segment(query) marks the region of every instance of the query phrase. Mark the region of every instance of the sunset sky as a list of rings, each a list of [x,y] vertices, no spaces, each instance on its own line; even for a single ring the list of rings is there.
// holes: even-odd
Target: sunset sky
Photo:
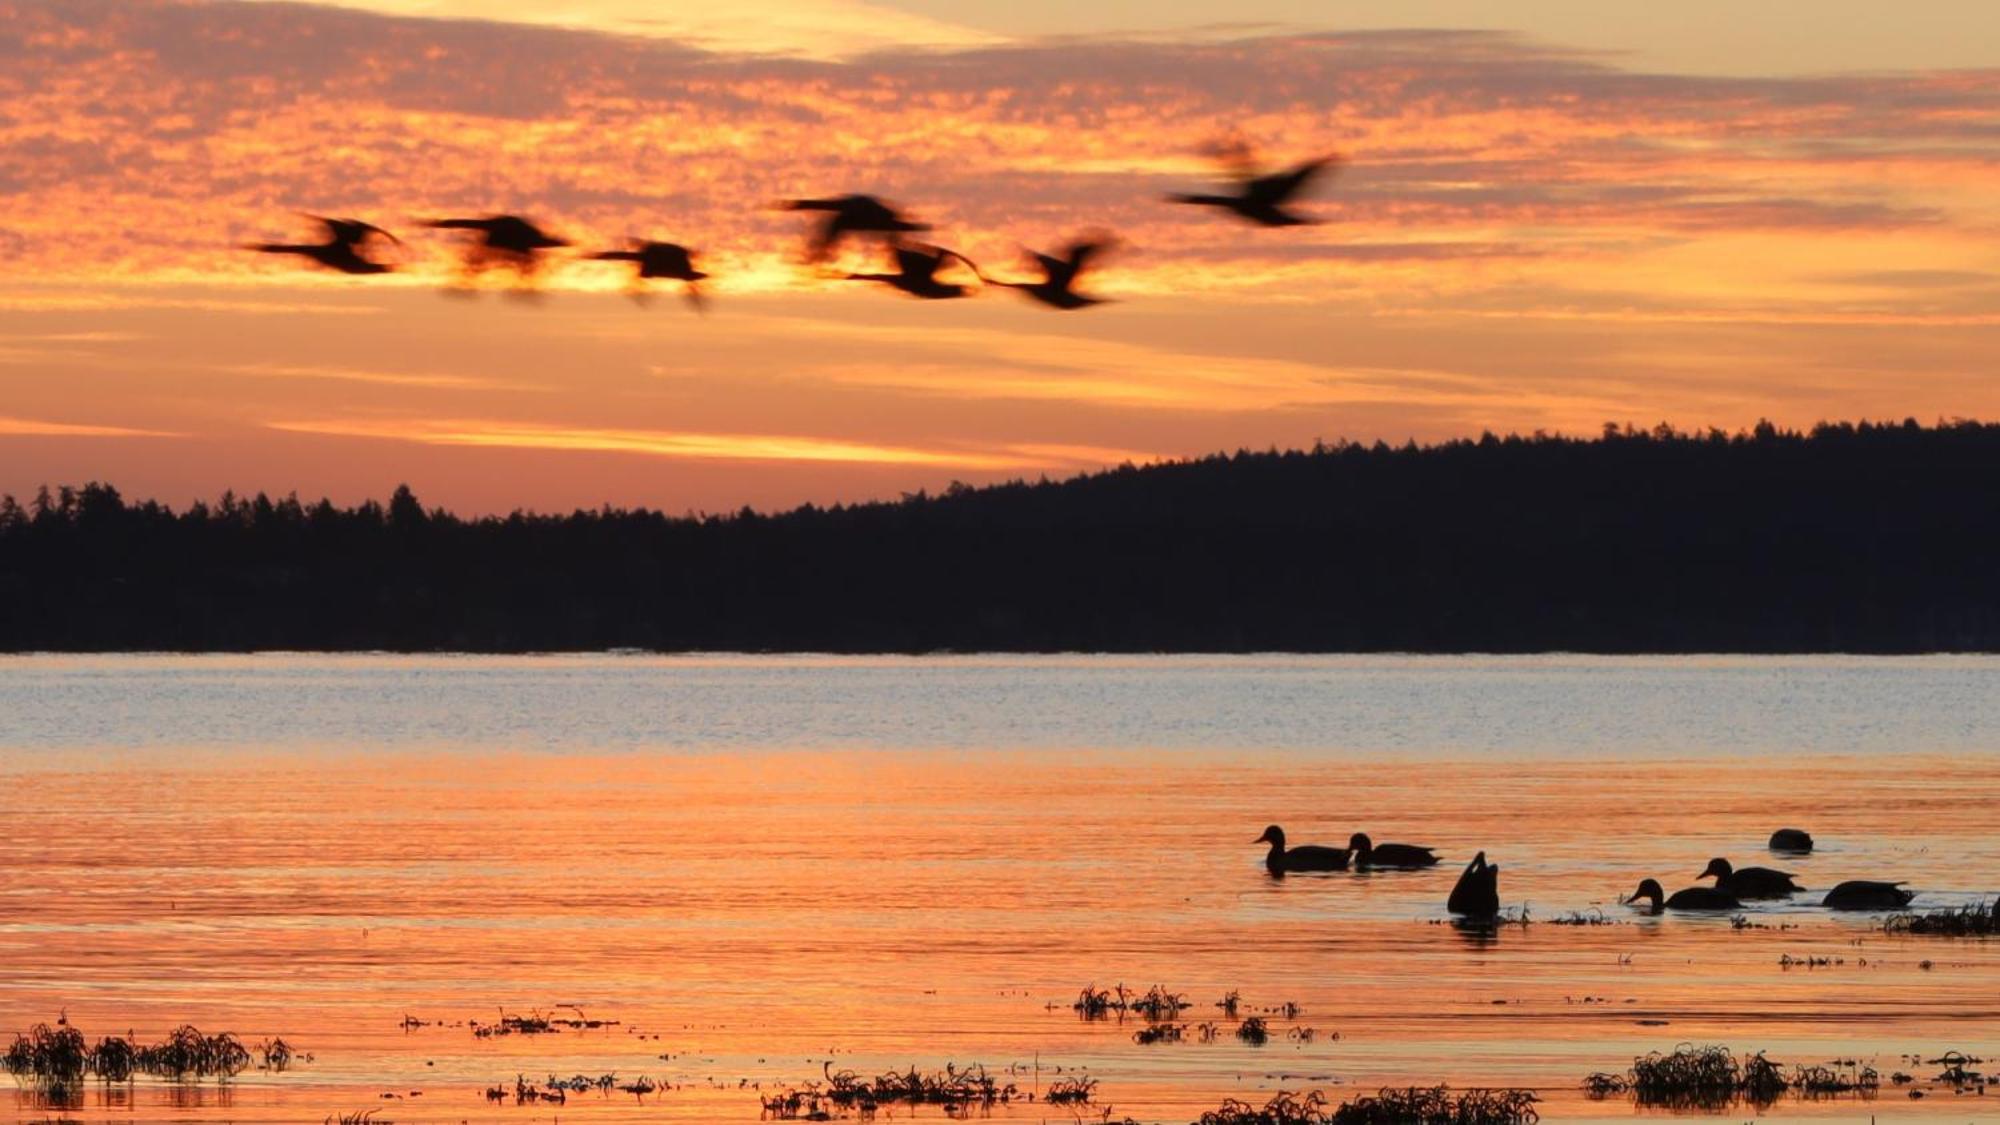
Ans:
[[[672,511],[819,503],[1233,448],[1670,422],[1688,427],[2000,413],[2000,6],[1988,2],[1680,4],[1670,9],[1569,1],[1162,0],[1158,2],[747,0],[690,14],[657,0],[357,0],[339,5],[138,0],[0,0],[0,492],[97,479],[178,505],[230,489],[358,501],[408,481],[427,502],[469,512],[639,503]],[[1047,250],[1085,229],[1115,230],[1125,245],[1087,284],[1116,303],[1060,314],[996,288],[964,302],[922,302],[815,273],[798,261],[806,224],[771,201],[876,191],[936,225],[935,238],[1011,278],[1023,245]],[[666,292],[640,305],[611,264],[558,262],[538,299],[448,292],[454,242],[412,219],[494,211],[526,213],[587,248],[642,234],[692,245],[715,280],[706,316]],[[1323,225],[1266,231],[1160,199],[1220,181],[1203,147],[1228,134],[1248,139],[1274,165],[1336,151],[1351,163],[1304,204]],[[385,279],[319,274],[239,247],[311,237],[299,211],[362,216],[404,236],[403,271]]]

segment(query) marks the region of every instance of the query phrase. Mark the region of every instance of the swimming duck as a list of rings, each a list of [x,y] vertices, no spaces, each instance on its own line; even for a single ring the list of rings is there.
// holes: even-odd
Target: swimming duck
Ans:
[[[1791,874],[1763,867],[1748,867],[1736,870],[1726,858],[1717,857],[1712,860],[1698,878],[1717,877],[1716,888],[1742,899],[1781,898],[1804,889],[1795,883]]]
[[[1771,835],[1768,845],[1769,850],[1787,852],[1808,853],[1813,850],[1813,839],[1809,832],[1794,828],[1781,828]]]
[[[1915,896],[1915,892],[1903,889],[1903,883],[1865,880],[1849,880],[1837,885],[1827,893],[1822,902],[1823,907],[1838,910],[1878,910],[1899,909],[1907,905]]]
[[[1667,909],[1680,910],[1720,911],[1741,909],[1741,903],[1735,896],[1719,889],[1701,886],[1682,889],[1669,896],[1665,896],[1662,887],[1656,880],[1649,878],[1642,881],[1635,892],[1624,901],[1629,905],[1645,898],[1650,901],[1650,913],[1657,914]]]
[[[1437,864],[1439,860],[1431,848],[1393,843],[1374,845],[1365,833],[1354,833],[1350,840],[1349,847],[1358,868],[1381,867],[1425,867]]]
[[[1461,875],[1449,896],[1447,908],[1450,913],[1477,918],[1490,918],[1499,914],[1499,900],[1497,890],[1498,865],[1488,865],[1482,851],[1477,853]]]
[[[1289,872],[1311,872],[1343,870],[1349,866],[1350,854],[1349,850],[1315,845],[1303,845],[1287,849],[1284,830],[1276,825],[1269,825],[1255,842],[1271,844],[1265,863],[1270,875],[1281,876]]]

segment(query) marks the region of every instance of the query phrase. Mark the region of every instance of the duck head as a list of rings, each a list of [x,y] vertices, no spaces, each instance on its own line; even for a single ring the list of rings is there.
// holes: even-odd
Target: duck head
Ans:
[[[1718,857],[1710,860],[1706,868],[1698,878],[1717,877],[1719,881],[1727,879],[1733,874],[1733,868],[1730,862],[1725,858]]]
[[[1358,832],[1351,836],[1348,846],[1350,850],[1358,855],[1364,855],[1372,851],[1372,842],[1367,834]]]
[[[1264,831],[1253,843],[1269,843],[1282,850],[1285,846],[1285,834],[1281,827],[1274,825],[1269,825]]]
[[[1641,882],[1633,894],[1624,900],[1624,904],[1633,904],[1642,899],[1649,900],[1652,908],[1656,911],[1661,908],[1665,895],[1662,886],[1654,879],[1648,878]]]

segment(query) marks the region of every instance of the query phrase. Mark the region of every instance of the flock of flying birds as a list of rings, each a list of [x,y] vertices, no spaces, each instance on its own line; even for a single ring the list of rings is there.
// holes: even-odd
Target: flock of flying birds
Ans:
[[[980,284],[1011,288],[1048,307],[1071,311],[1104,302],[1077,289],[1078,278],[1117,241],[1110,234],[1078,237],[1054,255],[1030,252],[1042,275],[1038,280],[1004,280],[990,277],[961,253],[911,238],[932,229],[874,195],[854,194],[826,198],[786,200],[776,205],[781,210],[821,213],[806,246],[805,261],[820,267],[833,261],[845,241],[872,242],[886,250],[894,272],[847,272],[845,279],[878,282],[923,300],[968,297],[977,286],[944,280],[938,275],[957,262]],[[1215,150],[1237,173],[1233,192],[1167,195],[1167,202],[1216,208],[1263,227],[1305,226],[1316,221],[1288,208],[1318,176],[1341,165],[1338,156],[1317,157],[1278,173],[1258,174],[1246,146],[1235,143]],[[524,286],[541,273],[550,253],[573,245],[521,215],[421,220],[425,228],[466,232],[461,268],[467,281],[494,269],[510,272]],[[308,243],[256,243],[247,248],[263,253],[300,256],[322,267],[353,275],[390,274],[396,266],[377,257],[380,242],[402,245],[395,235],[365,220],[308,215],[323,228],[324,241]],[[695,252],[677,243],[631,238],[624,247],[585,254],[585,260],[632,263],[634,294],[644,294],[651,282],[680,282],[687,298],[698,310],[705,305],[700,283],[711,276],[698,268]]]

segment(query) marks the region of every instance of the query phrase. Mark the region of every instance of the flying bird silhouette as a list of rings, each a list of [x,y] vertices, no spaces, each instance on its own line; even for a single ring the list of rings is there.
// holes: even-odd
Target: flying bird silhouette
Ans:
[[[975,263],[954,251],[924,244],[900,244],[893,247],[898,270],[895,274],[873,273],[848,273],[845,279],[883,282],[913,296],[926,299],[943,299],[963,297],[973,292],[973,286],[938,281],[935,275],[952,258],[970,268],[976,278],[981,276]]]
[[[1043,279],[1035,282],[1010,281],[981,277],[987,283],[1020,290],[1027,297],[1060,310],[1075,310],[1106,302],[1105,299],[1078,293],[1074,287],[1077,279],[1093,258],[1099,257],[1114,245],[1116,240],[1108,236],[1095,236],[1076,240],[1062,250],[1059,257],[1029,251],[1043,272]]]
[[[1300,195],[1315,179],[1342,166],[1345,161],[1336,154],[1305,161],[1286,171],[1256,175],[1246,146],[1238,145],[1223,151],[1224,159],[1237,165],[1240,180],[1235,194],[1170,194],[1166,198],[1169,202],[1222,208],[1252,223],[1272,227],[1308,225],[1319,221],[1287,209],[1285,205]]]
[[[422,225],[435,229],[476,232],[477,238],[466,250],[463,262],[468,273],[477,273],[496,265],[511,268],[525,278],[539,270],[542,251],[569,246],[569,242],[546,232],[527,219],[513,215],[494,215],[481,218],[454,218],[427,220]]]
[[[377,237],[399,245],[401,241],[385,230],[361,220],[350,218],[332,218],[307,214],[303,216],[319,224],[325,232],[326,242],[298,244],[268,243],[251,244],[248,248],[263,253],[296,255],[344,273],[362,275],[392,272],[394,267],[369,257],[362,251]]]
[[[705,310],[705,298],[698,283],[711,275],[696,269],[690,250],[678,244],[629,238],[629,249],[605,251],[590,255],[591,260],[631,262],[635,264],[635,295],[644,296],[644,282],[655,280],[677,280],[686,283],[684,292],[691,305],[698,311]]]
[[[826,212],[809,237],[805,259],[810,263],[821,263],[830,259],[848,235],[873,235],[893,242],[901,234],[930,231],[931,225],[913,221],[879,198],[863,194],[852,194],[830,198],[785,200],[777,205],[782,210]]]

